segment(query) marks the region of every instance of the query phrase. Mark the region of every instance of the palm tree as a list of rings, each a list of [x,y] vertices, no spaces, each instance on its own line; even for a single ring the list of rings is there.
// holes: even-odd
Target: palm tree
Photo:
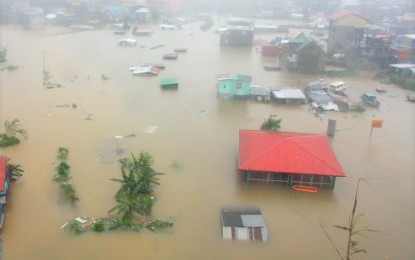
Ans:
[[[25,138],[27,138],[27,132],[23,129],[22,129],[18,119],[14,119],[11,121],[6,120],[4,124],[6,130],[5,135],[9,136],[10,137],[17,137],[17,135],[19,135]]]
[[[110,179],[112,180],[121,183],[121,187],[115,195],[115,198],[118,204],[108,212],[115,212],[117,217],[120,217],[123,224],[126,225],[132,225],[133,217],[134,212],[142,216],[150,216],[152,211],[152,207],[154,203],[154,197],[152,196],[154,184],[159,185],[158,179],[156,176],[162,174],[153,170],[151,166],[153,162],[153,159],[151,155],[142,151],[137,159],[132,153],[132,159],[126,158],[120,160],[121,166],[122,179]]]
[[[281,126],[280,126],[282,119],[276,119],[276,115],[270,115],[268,119],[266,121],[265,119],[263,123],[261,126],[261,130],[270,131],[277,131],[279,130]]]
[[[10,172],[11,175],[10,176],[11,180],[13,181],[23,176],[23,174],[21,174],[25,171],[22,168],[22,166],[18,164],[9,163],[10,159],[11,158],[8,158],[6,168],[8,172]]]
[[[4,124],[6,132],[1,134],[0,135],[0,147],[5,147],[14,145],[20,143],[20,141],[18,137],[17,136],[18,134],[25,138],[27,138],[27,134],[25,130],[22,129],[19,123],[19,119],[15,119],[11,121],[6,120]]]

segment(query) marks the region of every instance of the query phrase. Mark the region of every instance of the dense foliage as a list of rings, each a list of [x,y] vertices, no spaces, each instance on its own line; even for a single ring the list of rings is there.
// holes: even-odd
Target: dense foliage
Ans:
[[[155,171],[152,167],[153,159],[151,155],[142,151],[137,159],[132,153],[132,158],[125,158],[120,160],[121,166],[121,171],[122,179],[111,179],[121,184],[121,187],[115,195],[117,205],[110,209],[109,213],[115,212],[114,216],[102,218],[97,218],[79,217],[72,220],[63,226],[73,233],[78,234],[88,231],[100,232],[119,229],[138,232],[145,228],[153,232],[174,226],[171,221],[165,221],[154,218],[151,214],[155,199],[153,192],[154,186],[159,184],[157,176],[162,174]]]
[[[263,124],[261,126],[261,130],[270,131],[277,131],[279,130],[281,126],[280,126],[282,119],[276,119],[276,115],[270,115],[268,119],[264,120]]]
[[[53,181],[54,181],[60,184],[60,191],[61,197],[67,201],[71,202],[72,204],[78,200],[80,199],[76,196],[76,191],[72,184],[68,182],[71,178],[70,173],[70,166],[66,161],[68,154],[68,149],[63,147],[59,147],[57,157],[59,161],[59,163],[56,167],[56,172],[54,176],[53,177]]]
[[[20,139],[17,137],[20,137],[27,138],[27,134],[26,130],[22,129],[22,128],[18,119],[14,119],[11,121],[6,120],[4,124],[5,132],[6,133],[0,134],[0,147],[6,147],[21,143],[20,142]]]

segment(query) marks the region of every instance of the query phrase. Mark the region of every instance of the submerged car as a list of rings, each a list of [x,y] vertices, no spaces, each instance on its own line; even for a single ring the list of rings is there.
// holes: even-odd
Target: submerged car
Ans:
[[[413,102],[415,102],[415,93],[411,93],[413,94],[408,94],[407,96],[407,100]]]
[[[378,101],[376,97],[373,93],[368,92],[363,94],[362,93],[361,99],[362,97],[362,101],[369,105],[374,107],[378,107],[380,106],[380,102]]]

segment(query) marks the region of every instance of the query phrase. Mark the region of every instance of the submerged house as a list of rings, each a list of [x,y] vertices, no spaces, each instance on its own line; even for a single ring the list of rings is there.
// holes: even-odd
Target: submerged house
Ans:
[[[218,75],[217,78],[218,81],[217,86],[218,95],[224,99],[231,99],[235,98],[242,97],[248,98],[250,94],[250,89],[251,85],[252,77],[248,75],[234,74],[224,74],[222,75]]]
[[[311,74],[315,74],[319,73],[324,72],[325,68],[325,61],[326,53],[320,45],[315,40],[308,37],[303,33],[300,33],[297,37],[289,39],[288,42],[283,43],[281,49],[279,60],[281,69],[295,72]]]
[[[29,9],[23,12],[22,19],[23,27],[27,29],[43,29],[45,24],[44,17],[44,12],[42,8],[29,8]]]
[[[320,134],[310,134],[287,132],[276,132],[252,130],[239,130],[239,146],[238,169],[242,172],[245,182],[275,183],[288,186],[297,185],[304,185],[322,188],[334,188],[337,177],[346,177],[330,146],[326,137]]]
[[[220,46],[229,46],[248,47],[252,47],[253,43],[254,35],[255,28],[253,22],[248,19],[240,18],[230,18],[226,27],[220,33]]]
[[[224,239],[240,240],[263,241],[268,241],[268,231],[266,227],[265,221],[261,212],[257,207],[243,207],[237,208],[231,207],[221,208],[222,234]]]
[[[329,24],[328,51],[336,51],[341,53],[345,51],[349,45],[358,45],[364,36],[367,22],[366,18],[360,15],[344,11],[334,13],[328,16]]]

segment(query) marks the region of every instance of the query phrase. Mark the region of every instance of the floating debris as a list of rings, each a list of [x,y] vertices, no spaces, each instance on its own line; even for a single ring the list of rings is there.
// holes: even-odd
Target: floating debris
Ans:
[[[60,104],[62,105],[57,105],[54,107],[64,107],[68,108],[71,106],[68,104]]]
[[[183,164],[180,162],[176,160],[174,160],[170,166],[174,169],[177,170],[177,171],[182,169],[183,168]]]
[[[86,118],[83,119],[86,120],[92,120],[90,121],[94,120],[91,118],[92,114],[93,113],[89,113]]]
[[[116,138],[115,139],[111,138],[109,139],[101,140],[96,143],[95,145],[95,149],[102,163],[113,163],[117,162],[120,158],[120,156],[123,156],[127,151],[127,150],[124,145],[122,139]]]
[[[209,113],[205,110],[201,110],[199,114],[203,116],[207,115]]]
[[[136,137],[136,135],[134,134],[130,134],[126,135],[122,136],[124,135],[117,135],[113,137],[117,139],[122,139],[130,137]]]
[[[149,134],[153,134],[158,127],[159,126],[149,125],[151,126],[147,126],[143,131],[143,133]]]
[[[10,65],[7,66],[0,69],[3,71],[4,70],[10,71],[13,71],[18,69],[18,66]]]
[[[101,76],[102,81],[103,80],[108,80],[109,78],[109,77],[103,74]]]
[[[158,45],[150,48],[150,49],[154,49],[164,47],[164,44],[160,44],[162,45]]]

